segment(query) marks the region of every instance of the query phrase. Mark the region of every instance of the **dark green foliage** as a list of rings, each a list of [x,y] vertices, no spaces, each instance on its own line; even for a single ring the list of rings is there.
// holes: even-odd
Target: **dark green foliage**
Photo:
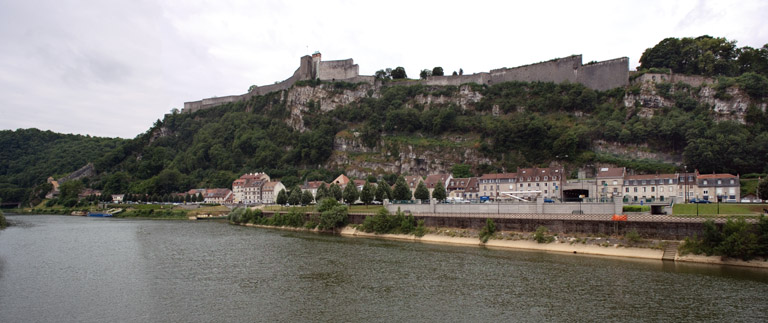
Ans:
[[[479,233],[479,238],[482,243],[487,243],[491,236],[492,237],[496,230],[496,226],[493,220],[489,218],[486,219],[486,224],[481,230]]]
[[[390,199],[385,188],[385,186],[387,187],[390,185],[385,182],[383,182],[378,184],[375,191],[374,201],[382,202],[386,199]]]
[[[415,192],[414,193],[414,198],[420,200],[429,200],[430,196],[429,190],[427,188],[424,182],[420,181],[416,188]]]
[[[352,204],[358,199],[359,195],[359,193],[355,185],[351,180],[346,186],[343,192],[343,198],[344,202],[348,204]]]
[[[758,185],[758,191],[759,195],[758,198],[764,200],[768,200],[768,177],[767,177],[763,179],[762,179]]]
[[[302,192],[300,187],[296,186],[289,192],[288,196],[287,203],[293,206],[301,204]]]
[[[316,201],[319,201],[329,196],[328,190],[327,186],[323,184],[318,187],[315,198]]]
[[[360,200],[366,205],[370,204],[374,199],[375,195],[376,189],[369,181],[366,181],[360,193]]]
[[[307,205],[311,204],[314,200],[314,198],[309,190],[305,190],[307,191],[302,192],[301,199],[301,204],[303,205]]]
[[[8,225],[7,221],[2,211],[0,211],[0,229],[3,229],[7,227]]]
[[[402,67],[399,66],[397,67],[391,71],[391,75],[392,79],[403,79],[407,78],[407,75],[405,69]]]
[[[278,226],[297,227],[304,227],[305,223],[305,214],[300,212],[296,210],[292,210],[288,213],[275,213],[274,217],[268,218],[261,218],[257,223],[264,225]]]
[[[445,188],[442,182],[437,182],[434,189],[433,190],[432,194],[432,198],[437,199],[435,200],[441,201],[445,200],[447,197],[447,193]]]
[[[743,218],[730,218],[720,228],[711,220],[704,222],[704,231],[701,237],[695,236],[686,238],[681,250],[685,253],[689,252],[697,254],[718,255],[724,258],[728,257],[739,258],[743,260],[750,260],[757,256],[768,257],[768,249],[765,248],[768,241],[768,222],[762,215],[760,221],[755,225],[750,224]]]
[[[425,69],[420,72],[420,79],[425,79],[430,76],[432,75],[432,71],[428,70],[429,69]]]
[[[394,193],[393,198],[395,200],[409,200],[413,197],[410,189],[403,176],[398,176],[393,192]]]
[[[444,76],[444,72],[442,67],[434,67],[432,71],[431,70],[431,75],[434,76]]]
[[[724,38],[715,38],[705,35],[695,38],[686,37],[681,39],[673,38],[666,38],[653,47],[646,50],[641,57],[639,69],[660,68],[669,68],[676,73],[703,75],[711,76],[716,75],[732,76],[738,72],[737,58],[739,53],[734,41],[729,41]]]
[[[416,223],[414,218],[411,214],[407,216],[399,210],[394,215],[390,215],[386,209],[380,209],[375,216],[367,216],[364,221],[360,229],[365,232],[381,234],[412,234],[416,229]]]
[[[471,165],[465,164],[454,164],[451,169],[452,171],[452,176],[455,178],[467,178],[472,177],[471,169]]]
[[[318,210],[321,214],[319,219],[318,228],[321,230],[332,230],[343,226],[348,223],[348,209],[346,205],[342,205],[336,200],[328,198],[321,201],[318,206]]]
[[[275,202],[279,205],[284,205],[288,203],[288,197],[286,192],[285,189],[281,189],[278,193]]]
[[[332,183],[330,186],[329,191],[329,197],[330,197],[338,201],[339,201],[343,198],[343,193],[341,189],[336,183]]]
[[[64,183],[60,184],[60,194],[59,198],[63,200],[77,199],[80,192],[84,189],[84,185],[81,181],[77,180],[69,181]]]
[[[549,230],[544,226],[539,226],[535,232],[534,233],[533,238],[536,242],[541,243],[550,243],[554,241],[554,236],[552,236],[548,234]]]

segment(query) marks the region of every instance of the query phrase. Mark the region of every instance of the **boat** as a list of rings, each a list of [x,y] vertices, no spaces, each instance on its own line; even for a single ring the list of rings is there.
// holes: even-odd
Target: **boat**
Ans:
[[[89,212],[88,215],[90,217],[112,217],[113,215],[114,214],[103,212]]]
[[[85,216],[88,214],[84,211],[74,211],[70,213],[72,214],[70,215],[75,216]]]

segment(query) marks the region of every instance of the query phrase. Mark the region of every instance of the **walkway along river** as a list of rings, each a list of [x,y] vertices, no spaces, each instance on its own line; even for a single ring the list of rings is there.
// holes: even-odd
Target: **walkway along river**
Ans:
[[[169,322],[250,321],[504,321],[768,321],[768,274],[766,270],[575,255],[423,244],[371,239],[355,239],[329,235],[248,228],[204,221],[159,221],[50,216],[7,216],[14,226],[0,232],[0,322],[54,321],[59,322]]]

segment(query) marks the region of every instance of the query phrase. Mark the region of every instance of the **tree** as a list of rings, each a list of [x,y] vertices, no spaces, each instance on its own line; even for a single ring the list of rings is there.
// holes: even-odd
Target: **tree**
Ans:
[[[359,193],[356,187],[353,182],[349,182],[346,186],[343,192],[343,198],[346,204],[353,204],[358,198],[359,197]]]
[[[470,171],[470,165],[464,164],[454,164],[452,167],[452,174],[454,178],[468,178],[472,176],[471,172]]]
[[[391,75],[392,79],[403,79],[407,78],[407,75],[405,69],[402,67],[398,66],[393,70],[391,71]]]
[[[427,200],[431,197],[429,191],[423,181],[420,181],[414,193],[414,198],[421,200]]]
[[[445,200],[447,198],[447,194],[444,186],[442,182],[437,182],[434,189],[432,193],[432,198],[437,199],[435,200],[441,201]]]
[[[318,225],[319,230],[328,230],[337,228],[345,225],[348,221],[348,209],[346,205],[341,205],[335,199],[328,198],[321,201],[320,202],[317,209],[320,214],[320,222]]]
[[[288,199],[285,189],[281,189],[278,194],[276,198],[276,203],[280,205],[284,205],[287,203]]]
[[[197,193],[196,200],[198,202],[204,202],[204,195],[203,197],[202,193]]]
[[[386,190],[385,191],[385,186],[390,186],[385,182],[383,182],[378,184],[375,193],[374,200],[379,202],[383,202],[385,199],[389,199],[389,197]]]
[[[253,85],[252,85],[248,88],[248,92],[251,92],[257,88],[259,86]]]
[[[368,181],[367,180],[363,187],[360,194],[360,200],[366,205],[370,204],[373,200],[375,196],[375,189],[373,185]]]
[[[458,74],[460,75],[463,75],[463,70],[461,67]]]
[[[343,196],[341,188],[335,183],[332,183],[329,189],[329,197],[331,197],[338,201],[340,201],[341,200]]]
[[[427,79],[427,77],[432,76],[432,71],[428,70],[429,69],[425,69],[420,72],[420,78],[423,79]]]
[[[434,76],[444,76],[444,72],[442,67],[434,67],[431,73]]]
[[[379,80],[388,80],[392,78],[391,75],[392,70],[391,68],[387,68],[385,69],[379,70],[375,72],[375,78]]]
[[[761,181],[758,185],[758,198],[762,200],[768,200],[768,177],[767,177]]]
[[[324,183],[318,187],[315,198],[315,200],[319,202],[320,201],[325,198],[328,197],[328,189]]]
[[[72,180],[62,183],[60,186],[60,199],[62,200],[73,199],[77,199],[79,193],[84,189],[84,185],[81,181],[77,180]]]
[[[306,190],[302,193],[301,198],[301,204],[303,205],[307,205],[311,204],[314,199],[311,192],[308,190]]]
[[[291,191],[289,195],[288,196],[288,201],[286,202],[292,206],[298,205],[301,204],[302,192],[300,187],[296,186],[291,190]]]
[[[392,196],[394,200],[409,200],[413,197],[410,189],[407,184],[403,176],[399,176],[396,181]]]

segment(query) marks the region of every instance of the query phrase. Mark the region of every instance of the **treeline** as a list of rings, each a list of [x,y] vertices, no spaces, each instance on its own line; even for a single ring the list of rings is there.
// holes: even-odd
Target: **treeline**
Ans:
[[[96,161],[108,152],[131,140],[116,138],[107,138],[55,133],[51,131],[43,131],[36,129],[19,129],[14,131],[8,130],[0,130],[0,146],[2,150],[0,154],[0,198],[8,202],[20,202],[29,200],[32,188],[45,182],[49,176],[60,177],[78,169],[90,162]]]
[[[640,59],[641,64],[638,70],[657,68],[669,68],[672,72],[693,75],[716,76],[737,76],[747,73],[754,73],[768,76],[768,43],[757,49],[747,46],[738,48],[735,41],[720,37],[713,37],[704,35],[694,38],[689,37],[679,38],[666,38],[654,46],[645,50]]]

